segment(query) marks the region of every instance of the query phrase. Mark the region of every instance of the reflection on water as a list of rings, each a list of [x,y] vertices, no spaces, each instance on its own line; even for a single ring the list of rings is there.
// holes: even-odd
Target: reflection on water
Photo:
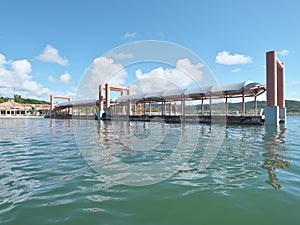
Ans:
[[[30,119],[0,119],[0,224],[91,224],[185,224],[193,217],[195,224],[252,224],[263,224],[268,221],[273,224],[296,224],[299,219],[298,209],[300,197],[299,183],[300,177],[299,131],[297,127],[300,122],[300,117],[288,117],[287,130],[283,127],[276,128],[261,126],[228,126],[212,139],[211,137],[218,127],[204,124],[196,125],[178,125],[155,123],[126,122],[114,123],[102,121]],[[86,162],[82,156],[85,153],[97,165],[113,165],[112,160],[120,162],[114,166],[127,165],[153,166],[159,170],[150,178],[156,178],[162,170],[156,166],[166,158],[174,160],[182,155],[188,159],[184,162],[179,161],[178,165],[172,165],[168,169],[174,173],[171,177],[167,176],[158,184],[142,187],[122,186],[112,182],[114,175],[121,175],[119,170],[112,170],[111,174],[96,173]],[[137,177],[126,177],[138,182],[143,181],[147,175],[135,170]],[[219,151],[210,151],[218,139],[223,140]],[[112,161],[103,162],[100,157],[102,151],[105,156],[111,156]],[[205,170],[200,163],[214,159]],[[153,143],[143,144],[142,140],[148,140],[153,137]],[[187,141],[197,137],[196,145]],[[193,152],[184,151],[193,146],[195,147]],[[173,153],[179,142],[180,151]],[[282,189],[273,192],[273,188]],[[253,222],[253,218],[262,218]],[[81,145],[80,151],[76,143]],[[162,143],[156,145],[161,139]]]
[[[162,161],[169,157],[178,146],[181,135],[198,136],[192,141],[197,141],[193,152],[183,152],[188,159],[180,167],[172,165],[168,169],[173,170],[174,176],[170,179],[173,184],[197,187],[201,190],[205,190],[225,188],[242,188],[249,184],[250,180],[262,177],[266,174],[263,170],[267,170],[268,179],[267,183],[277,189],[282,188],[278,181],[279,179],[275,173],[276,169],[288,169],[291,165],[285,158],[285,154],[287,150],[285,143],[285,136],[286,128],[281,125],[280,127],[264,126],[228,126],[224,131],[224,138],[218,151],[211,152],[206,151],[212,147],[218,138],[212,138],[214,126],[204,124],[196,125],[189,125],[177,124],[173,125],[161,123],[136,122],[122,121],[117,122],[101,121],[97,126],[98,140],[106,154],[101,156],[107,161],[100,161],[106,164],[116,162],[126,163],[128,165],[134,165],[138,164],[144,166],[151,165],[156,166],[158,162]],[[201,167],[204,161],[209,161],[208,167]],[[263,188],[263,183],[259,183],[255,186]],[[182,154],[175,156],[182,157]],[[109,167],[114,170],[116,167]]]
[[[278,183],[279,179],[275,173],[275,170],[279,168],[280,169],[287,169],[291,166],[289,162],[285,160],[285,154],[288,149],[287,148],[284,144],[285,142],[285,135],[286,129],[284,124],[280,124],[280,126],[266,126],[265,129],[265,134],[263,138],[264,144],[264,149],[268,151],[262,154],[265,158],[262,167],[268,171],[269,180],[266,182],[271,185],[276,189],[280,189],[282,185]]]
[[[106,178],[112,182],[133,185],[147,185],[163,181],[167,179],[175,173],[191,158],[196,147],[199,142],[200,133],[200,127],[196,126],[181,124],[166,124],[162,121],[152,120],[150,122],[130,121],[99,121],[97,128],[97,136],[98,143],[96,143],[90,127],[86,127],[82,124],[75,128],[76,140],[82,154],[90,166],[92,166],[98,173],[106,175]]]

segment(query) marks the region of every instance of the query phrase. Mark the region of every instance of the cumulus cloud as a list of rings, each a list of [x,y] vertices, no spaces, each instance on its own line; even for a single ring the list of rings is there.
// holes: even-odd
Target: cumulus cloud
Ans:
[[[144,74],[139,68],[135,73],[137,80],[136,84],[132,85],[132,92],[149,92],[155,90],[165,90],[175,88],[184,88],[195,82],[198,82],[202,80],[203,76],[201,69],[204,65],[200,63],[196,64],[192,64],[189,59],[185,58],[183,59],[179,59],[176,64],[176,68],[165,68],[159,67],[152,70]]]
[[[60,81],[65,84],[69,84],[71,80],[71,75],[67,72],[66,72],[60,76]]]
[[[99,85],[107,83],[115,85],[125,85],[128,74],[121,64],[116,63],[112,58],[104,57],[99,57],[94,60],[92,64],[87,70],[82,80],[79,85],[77,95],[77,99],[86,99],[97,98],[98,90]]]
[[[178,88],[185,88],[194,83],[203,80],[203,73],[201,69],[205,66],[200,63],[195,64],[191,63],[189,59],[184,58],[178,60],[174,68],[167,68],[159,67],[155,68],[149,72],[144,72],[140,69],[135,70],[135,81],[130,80],[131,82],[131,88],[132,94],[142,92],[157,91]],[[91,66],[87,70],[83,78],[78,87],[76,98],[77,100],[84,99],[97,99],[99,85],[107,83],[122,86],[127,85],[128,73],[122,65],[115,62],[114,59],[107,57],[100,57],[95,59]]]
[[[50,89],[46,88],[41,84],[34,80],[30,74],[32,70],[30,62],[24,59],[15,61],[11,60],[6,60],[4,55],[0,54],[0,96],[13,96],[13,94],[17,93],[23,96],[29,97],[33,97],[50,96]]]
[[[47,44],[42,54],[36,57],[37,60],[47,62],[51,62],[56,63],[63,66],[67,66],[68,64],[68,59],[64,57],[61,57],[58,50],[50,45],[48,44]]]
[[[289,53],[289,51],[285,49],[282,50],[277,52],[279,55],[284,56],[288,55]]]
[[[138,32],[131,32],[133,33],[127,32],[122,36],[124,40],[125,39],[132,38],[136,37],[137,33]]]
[[[66,84],[70,84],[71,82],[71,75],[68,73],[70,72],[66,72],[60,76],[59,79],[54,78],[51,74],[48,78],[49,83],[50,82],[60,82]]]
[[[220,52],[219,52],[216,57],[216,63],[227,65],[234,65],[243,64],[247,64],[252,62],[252,59],[248,56],[247,56],[240,54],[230,54],[230,52],[224,51]]]

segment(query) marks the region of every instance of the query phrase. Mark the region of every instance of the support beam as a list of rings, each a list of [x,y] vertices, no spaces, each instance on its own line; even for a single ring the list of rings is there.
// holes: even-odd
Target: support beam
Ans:
[[[174,115],[177,115],[177,104],[175,100],[174,105]]]
[[[255,92],[254,101],[254,115],[257,116],[257,96]]]
[[[242,114],[244,117],[245,113],[245,95],[243,91],[242,98]]]
[[[210,95],[209,97],[209,107],[210,117],[212,114],[212,99]]]
[[[203,116],[205,112],[204,105],[204,98],[201,98],[201,115]]]
[[[225,96],[225,109],[226,113],[225,111],[226,116],[228,116],[228,98],[229,97]]]
[[[108,110],[110,106],[110,85],[109,84],[105,84],[105,90],[106,88],[105,94],[106,98],[105,96],[105,101],[106,105],[105,103],[106,109],[107,110]]]
[[[185,100],[182,100],[181,103],[181,115],[184,116],[185,116]]]

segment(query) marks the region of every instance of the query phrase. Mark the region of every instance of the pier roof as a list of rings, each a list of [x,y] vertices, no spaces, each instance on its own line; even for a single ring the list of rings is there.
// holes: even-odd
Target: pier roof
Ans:
[[[263,85],[257,82],[249,81],[236,83],[219,85],[206,86],[202,87],[200,86],[183,89],[182,88],[166,90],[164,91],[158,90],[150,92],[128,95],[124,95],[117,98],[117,102],[136,101],[148,102],[153,101],[172,100],[174,101],[184,99],[189,100],[187,99],[194,100],[201,99],[209,97],[214,98],[235,98],[244,96],[246,97],[257,96],[263,93],[266,89],[265,85]]]

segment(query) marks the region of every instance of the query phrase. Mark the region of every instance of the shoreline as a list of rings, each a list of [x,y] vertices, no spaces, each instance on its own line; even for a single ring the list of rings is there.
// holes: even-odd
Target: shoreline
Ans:
[[[0,116],[0,119],[9,119],[16,118],[20,119],[29,118],[45,118],[45,115],[39,115],[41,116],[37,115],[13,115],[15,116],[9,115],[11,116]]]

